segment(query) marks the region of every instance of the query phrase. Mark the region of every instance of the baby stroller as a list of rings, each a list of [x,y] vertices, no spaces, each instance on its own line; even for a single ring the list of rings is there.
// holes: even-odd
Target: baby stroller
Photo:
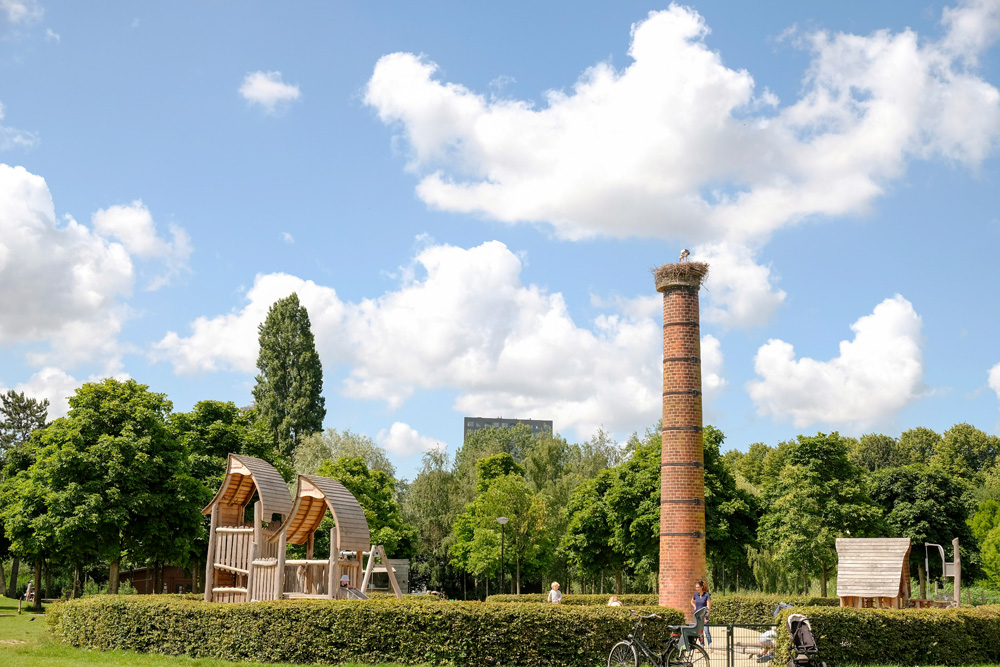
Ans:
[[[787,624],[793,647],[793,658],[787,663],[787,667],[826,667],[826,662],[813,661],[818,651],[816,643],[808,618],[801,614],[790,614],[787,619]]]

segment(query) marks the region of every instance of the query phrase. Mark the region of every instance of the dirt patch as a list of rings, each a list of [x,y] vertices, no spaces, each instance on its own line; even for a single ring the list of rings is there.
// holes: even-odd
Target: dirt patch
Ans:
[[[16,640],[0,640],[0,645],[16,645],[25,644],[28,642]]]

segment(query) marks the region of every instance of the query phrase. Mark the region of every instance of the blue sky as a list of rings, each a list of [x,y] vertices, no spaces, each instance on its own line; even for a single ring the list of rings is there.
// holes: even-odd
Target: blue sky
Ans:
[[[701,300],[706,421],[722,427],[732,448],[830,429],[853,435],[968,422],[995,434],[1000,428],[1000,347],[996,346],[1000,184],[1000,0],[941,3],[576,3],[466,3],[60,2],[0,0],[0,386],[50,398],[56,416],[80,383],[110,375],[136,378],[186,410],[202,398],[251,403],[258,325],[271,302],[295,290],[309,309],[325,374],[326,426],[366,433],[387,447],[402,476],[413,477],[423,450],[440,443],[455,451],[466,415],[550,419],[570,441],[585,441],[599,426],[622,439],[655,423],[660,411],[660,305],[649,269],[675,259],[683,247],[713,267]]]

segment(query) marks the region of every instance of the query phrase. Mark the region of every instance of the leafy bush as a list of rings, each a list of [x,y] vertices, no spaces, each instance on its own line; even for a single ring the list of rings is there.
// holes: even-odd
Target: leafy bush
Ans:
[[[742,595],[720,596],[713,595],[710,622],[714,624],[725,625],[737,623],[758,624],[776,624],[773,612],[781,601],[797,607],[804,606],[839,606],[839,599],[801,596],[765,595]],[[565,605],[606,605],[611,594],[589,595],[578,595],[565,594],[561,602]],[[486,599],[490,603],[543,603],[547,599],[545,594],[530,594],[528,595],[493,595]],[[618,596],[624,607],[647,606],[654,606],[658,604],[657,594],[630,594]]]
[[[946,609],[916,609],[888,610],[818,607],[788,610],[781,614],[782,627],[789,613],[803,613],[808,617],[818,644],[820,659],[830,664],[924,664],[947,665],[1000,663],[1000,606],[981,606],[976,608]],[[779,632],[776,664],[784,663],[790,650],[790,638],[787,632]]]
[[[476,667],[531,667],[554,666],[581,667],[605,663],[610,647],[631,632],[634,622],[625,610],[616,608],[528,604],[513,605],[472,602],[447,602],[424,598],[327,601],[309,600],[231,604],[205,603],[179,597],[161,596],[94,596],[57,605],[51,613],[56,634],[75,646],[104,650],[122,649],[152,653],[244,661],[310,663],[451,663]],[[665,620],[647,624],[647,634],[653,641],[662,640],[667,624],[683,623],[681,611],[656,607]]]

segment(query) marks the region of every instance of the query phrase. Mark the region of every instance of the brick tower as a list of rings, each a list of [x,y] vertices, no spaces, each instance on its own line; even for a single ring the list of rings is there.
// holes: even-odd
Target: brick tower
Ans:
[[[663,293],[663,372],[659,590],[659,604],[683,610],[689,619],[693,619],[691,601],[695,582],[706,577],[704,479],[700,339],[699,289],[708,271],[708,264],[697,262],[680,262],[665,265],[654,271],[657,291]]]

